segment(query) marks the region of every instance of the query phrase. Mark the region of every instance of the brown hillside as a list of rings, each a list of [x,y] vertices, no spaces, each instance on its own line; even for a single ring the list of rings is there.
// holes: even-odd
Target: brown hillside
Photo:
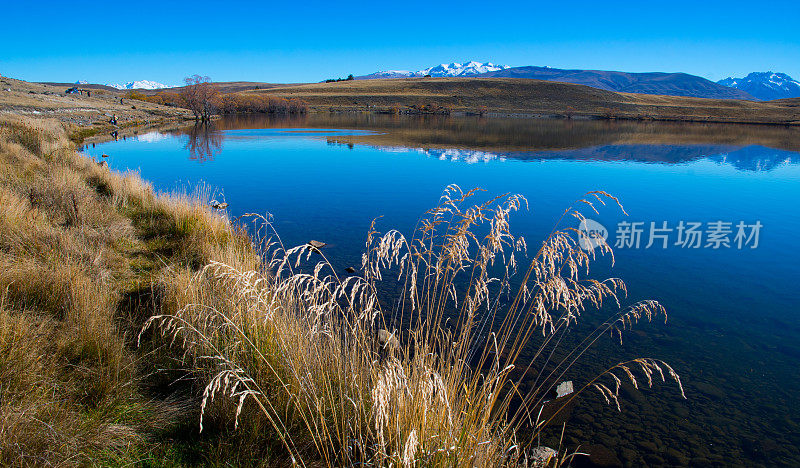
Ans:
[[[47,84],[28,82],[7,77],[0,77],[0,114],[11,114],[41,118],[53,118],[65,123],[81,127],[84,135],[98,134],[135,126],[153,126],[178,123],[191,116],[188,110],[165,106],[127,98],[128,92],[100,85]],[[91,90],[91,97],[88,93],[78,94],[67,94],[65,90],[75,86],[85,90]],[[109,119],[116,115],[118,125],[112,125]]]
[[[786,101],[760,102],[619,93],[579,85],[526,79],[498,78],[475,79],[463,78],[411,78],[387,80],[363,80],[286,86],[250,92],[263,93],[279,97],[304,99],[310,106],[346,110],[387,110],[395,106],[401,110],[414,106],[429,106],[459,112],[478,112],[482,109],[490,112],[534,116],[561,116],[572,115],[582,117],[724,122],[800,124],[800,107]]]

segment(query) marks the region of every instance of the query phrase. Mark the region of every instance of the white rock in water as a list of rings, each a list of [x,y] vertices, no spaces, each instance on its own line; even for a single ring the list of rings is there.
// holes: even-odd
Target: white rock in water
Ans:
[[[551,448],[544,446],[540,446],[533,449],[531,453],[531,458],[532,466],[537,467],[549,466],[550,461],[557,458],[558,452]]]
[[[560,398],[573,393],[574,389],[572,381],[564,381],[556,387],[556,398]]]

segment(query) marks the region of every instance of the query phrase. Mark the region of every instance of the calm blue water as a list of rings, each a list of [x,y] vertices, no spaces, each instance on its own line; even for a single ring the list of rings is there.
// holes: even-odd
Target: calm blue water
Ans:
[[[597,128],[597,124],[575,124],[551,132],[548,128],[519,139],[524,122],[514,121],[499,130],[470,119],[452,119],[435,125],[412,119],[381,126],[381,121],[341,121],[315,117],[302,122],[250,121],[245,125],[220,123],[220,130],[167,134],[152,133],[85,149],[93,158],[107,152],[111,169],[136,170],[162,192],[205,184],[218,188],[233,216],[248,212],[272,213],[284,242],[292,246],[315,238],[331,244],[327,253],[340,267],[358,264],[367,228],[374,217],[383,216],[380,226],[410,232],[419,216],[436,203],[444,187],[454,182],[463,188],[482,187],[490,194],[519,193],[527,197],[531,210],[514,215],[512,227],[531,242],[543,238],[566,207],[587,191],[602,189],[619,197],[630,216],[626,218],[610,207],[591,217],[607,228],[613,246],[619,221],[644,222],[640,248],[617,248],[614,275],[626,279],[631,299],[656,298],[668,308],[670,322],[642,325],[620,345],[604,342],[590,354],[576,380],[601,370],[603,364],[641,355],[664,358],[682,375],[688,400],[681,400],[672,386],[664,384],[641,392],[629,389],[620,414],[588,395],[575,411],[567,430],[567,444],[600,443],[626,465],[799,465],[800,457],[794,448],[800,444],[800,301],[797,296],[800,267],[798,202],[800,190],[800,139],[795,131],[746,129],[754,135],[742,142],[707,131],[686,144],[679,128]],[[689,249],[674,245],[680,222],[701,222],[706,235],[711,221],[731,222],[730,247]],[[737,248],[734,239],[738,222],[761,225],[757,248]],[[651,221],[660,226],[666,220],[670,246],[646,248]],[[557,132],[556,142],[537,143]]]

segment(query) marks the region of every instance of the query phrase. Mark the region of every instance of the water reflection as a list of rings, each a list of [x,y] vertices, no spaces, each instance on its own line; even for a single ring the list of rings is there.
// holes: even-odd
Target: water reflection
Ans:
[[[767,171],[772,170],[784,164],[800,164],[800,153],[789,151],[779,150],[757,146],[751,146],[717,155],[711,156],[710,159],[722,163],[730,164],[740,170],[747,171]]]
[[[217,130],[280,128],[371,129],[375,134],[358,137],[360,142],[386,146],[400,146],[461,148],[488,151],[521,151],[571,149],[607,145],[663,144],[668,145],[727,145],[743,147],[755,145],[791,151],[800,151],[800,127],[775,126],[625,121],[585,121],[571,120],[425,116],[394,116],[374,114],[310,114],[285,118],[256,115],[228,117],[215,122]]]
[[[173,132],[188,137],[186,147],[192,159],[207,161],[222,150],[223,138],[238,136],[230,130],[273,129],[301,129],[306,136],[324,138],[329,145],[353,147],[361,144],[389,152],[415,151],[435,158],[472,163],[511,159],[524,160],[562,159],[567,160],[630,161],[676,164],[705,158],[746,171],[762,171],[774,169],[782,164],[796,164],[800,159],[800,129],[792,127],[744,125],[663,123],[659,122],[535,120],[527,119],[488,119],[473,117],[458,118],[437,116],[422,117],[367,114],[312,114],[303,116],[281,117],[258,115],[227,117],[209,124],[197,125]],[[351,133],[327,129],[352,129]]]
[[[215,124],[204,122],[174,132],[179,135],[184,135],[188,137],[184,149],[189,151],[190,158],[201,162],[213,160],[215,155],[221,151],[225,134],[216,128]]]
[[[386,152],[418,152],[437,159],[471,164],[512,159],[523,160],[536,160],[561,159],[565,160],[630,161],[665,163],[675,164],[705,158],[721,164],[729,164],[741,171],[770,171],[784,164],[799,164],[800,160],[798,153],[757,146],[741,148],[730,146],[710,146],[700,145],[690,146],[668,145],[615,145],[611,146],[594,147],[576,150],[539,152],[509,152],[501,153],[462,149],[420,148],[397,147],[393,146],[374,148]],[[344,143],[334,139],[336,145],[347,145],[352,148],[353,143]]]

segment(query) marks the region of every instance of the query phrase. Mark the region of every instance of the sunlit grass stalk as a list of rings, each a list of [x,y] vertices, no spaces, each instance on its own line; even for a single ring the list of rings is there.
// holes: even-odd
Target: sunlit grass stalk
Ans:
[[[599,309],[610,303],[619,308],[627,292],[623,281],[614,277],[600,282],[589,277],[589,265],[596,255],[614,254],[604,241],[594,250],[582,250],[576,229],[562,226],[567,218],[584,219],[579,209],[569,207],[537,251],[520,278],[517,270],[528,244],[510,232],[509,216],[528,203],[520,196],[500,196],[479,204],[468,205],[476,191],[463,192],[456,186],[449,186],[439,205],[424,215],[411,239],[394,230],[380,236],[373,223],[368,233],[360,275],[341,278],[328,260],[310,244],[286,249],[274,232],[265,239],[261,265],[253,270],[239,269],[224,254],[179,286],[168,275],[163,281],[174,307],[150,319],[142,332],[157,326],[162,334],[182,344],[193,367],[208,377],[202,411],[205,415],[215,394],[224,393],[238,401],[233,419],[265,417],[295,464],[320,461],[327,465],[492,466],[524,462],[535,440],[551,419],[539,421],[537,414],[547,393],[601,336],[619,333],[639,320],[665,314],[659,303],[645,300],[622,309],[571,349],[556,354],[564,335],[587,309]],[[634,371],[640,372],[651,386],[653,373],[681,384],[677,375],[665,362],[639,358],[607,369],[568,398],[575,398],[586,388],[596,388],[608,402],[616,402],[622,378],[638,386]],[[403,286],[390,311],[381,308],[380,285],[395,282]],[[575,204],[595,210],[595,205],[617,200],[605,192],[591,192]],[[399,346],[378,343],[377,330],[388,329],[400,338]],[[519,391],[523,380],[536,382],[524,395]],[[525,350],[533,350],[529,362],[519,362]],[[268,220],[262,217],[263,229],[272,229]]]

